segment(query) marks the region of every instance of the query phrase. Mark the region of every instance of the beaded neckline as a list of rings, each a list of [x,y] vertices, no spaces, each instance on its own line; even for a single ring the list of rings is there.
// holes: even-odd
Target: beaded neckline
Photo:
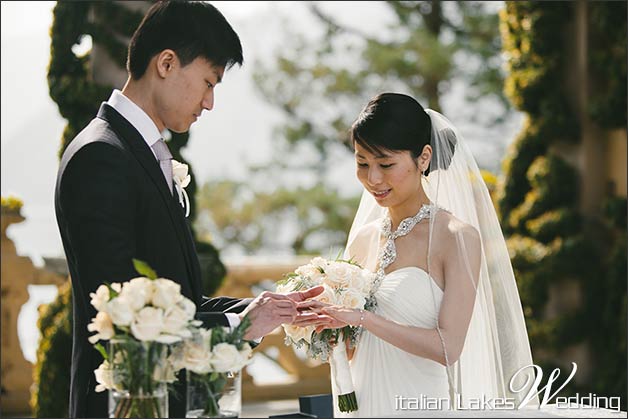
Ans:
[[[376,272],[376,276],[371,291],[371,295],[375,295],[385,276],[385,269],[393,263],[397,255],[394,239],[407,235],[422,220],[431,218],[440,208],[436,204],[423,204],[416,215],[403,219],[395,231],[391,231],[392,227],[392,221],[388,213],[382,220],[382,227],[381,231],[387,242],[380,249],[378,253],[378,268]]]

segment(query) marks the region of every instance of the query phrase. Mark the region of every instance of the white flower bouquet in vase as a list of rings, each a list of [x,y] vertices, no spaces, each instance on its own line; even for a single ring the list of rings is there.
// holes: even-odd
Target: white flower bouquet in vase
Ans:
[[[198,328],[192,337],[178,344],[170,356],[170,360],[176,371],[183,368],[187,369],[187,384],[186,417],[218,418],[239,417],[241,410],[241,370],[251,361],[252,347],[242,338],[250,324],[250,319],[245,316],[241,323],[232,331],[227,328],[221,326],[210,329]]]
[[[335,260],[331,261],[317,256],[308,264],[298,267],[293,273],[287,274],[284,280],[277,282],[277,292],[284,294],[319,285],[324,286],[324,292],[312,299],[326,303],[354,309],[370,309],[370,293],[374,275],[371,271],[367,270],[350,260]],[[313,326],[301,327],[290,325],[283,325],[286,336],[286,344],[299,348],[304,347],[308,357],[330,363],[332,382],[338,396],[338,406],[340,411],[345,412],[356,411],[358,407],[347,356],[345,342],[351,346],[355,345],[361,328],[349,326],[339,329],[325,329],[318,334]]]
[[[136,269],[141,276],[124,283],[103,284],[91,295],[91,304],[97,309],[97,315],[88,326],[89,332],[98,332],[88,338],[105,360],[95,372],[97,383],[96,392],[109,390],[109,416],[118,418],[141,417],[168,417],[168,399],[167,384],[175,381],[175,370],[168,360],[168,353],[173,344],[191,336],[201,322],[194,320],[196,305],[180,293],[180,285],[168,279],[158,278],[155,272],[142,261],[133,260]],[[108,342],[109,351],[102,345],[98,341]]]

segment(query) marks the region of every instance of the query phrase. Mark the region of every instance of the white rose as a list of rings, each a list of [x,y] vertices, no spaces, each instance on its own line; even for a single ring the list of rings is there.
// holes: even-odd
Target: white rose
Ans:
[[[133,320],[135,315],[135,311],[133,310],[131,301],[128,297],[118,296],[113,299],[107,303],[105,310],[110,316],[113,323],[118,326],[126,326],[130,325]]]
[[[88,331],[93,332],[98,332],[97,334],[90,337],[87,339],[93,344],[100,340],[107,340],[111,339],[114,335],[114,330],[112,321],[110,317],[107,313],[101,311],[97,313],[96,317],[92,319],[92,323],[87,326]]]
[[[96,392],[100,392],[111,389],[114,389],[113,373],[111,367],[106,359],[94,372],[96,380],[98,384],[95,389]]]
[[[164,316],[164,322],[162,332],[183,337],[190,337],[191,334],[187,327],[190,319],[185,310],[178,305],[174,305],[166,310]]]
[[[341,288],[348,288],[350,283],[349,279],[351,272],[348,268],[349,265],[345,263],[334,263],[327,267],[325,279],[324,278],[323,282],[336,289]]]
[[[324,276],[319,267],[311,264],[298,267],[295,271],[296,274],[304,278],[309,278],[313,282],[317,284],[321,282]]]
[[[322,268],[324,271],[328,265],[328,261],[325,259],[321,257],[315,257],[310,261],[310,265],[311,265],[314,267]]]
[[[252,349],[249,344],[245,342],[242,348],[239,352],[240,358],[240,364],[238,368],[236,369],[241,369],[249,363],[252,353]]]
[[[133,310],[138,311],[151,301],[153,292],[153,281],[144,277],[137,277],[123,284],[120,296],[128,299]]]
[[[348,307],[354,309],[363,308],[366,301],[365,297],[360,293],[353,289],[349,289],[344,292],[341,296],[342,299],[340,304],[345,307]]]
[[[323,284],[324,290],[322,293],[315,297],[313,297],[313,299],[321,302],[334,305],[338,304],[336,294],[333,288],[326,284]]]
[[[179,162],[173,159],[172,161],[173,177],[175,181],[179,186],[183,188],[187,187],[191,179],[189,174],[188,176],[188,165]]]
[[[177,306],[181,308],[185,313],[188,320],[193,320],[196,313],[196,305],[189,299],[185,297],[183,297],[177,304]]]
[[[162,331],[164,321],[163,320],[163,310],[152,307],[146,307],[137,312],[134,320],[131,324],[131,331],[134,337],[142,341],[155,341],[160,335]]]
[[[167,309],[180,301],[183,297],[180,292],[180,284],[168,279],[159,278],[153,281],[154,291],[152,300],[152,304],[156,307]]]
[[[195,335],[193,339],[186,340],[183,348],[181,364],[183,367],[198,374],[206,374],[212,370],[212,366],[213,354],[210,347],[211,335],[211,330],[201,329],[198,329],[200,333]]]
[[[235,345],[230,344],[222,342],[224,343],[219,343],[212,348],[212,366],[214,371],[219,372],[226,372],[235,370],[237,366],[240,355]]]
[[[349,281],[348,288],[360,293],[365,294],[364,290],[366,285],[366,279],[364,275],[359,271],[355,271],[349,276],[348,281]]]
[[[311,343],[311,339],[312,333],[315,329],[314,326],[310,326],[302,327],[291,325],[285,325],[285,324],[281,326],[283,326],[285,334],[292,339],[295,343],[301,341],[299,340],[304,339],[307,343]]]
[[[110,291],[106,285],[100,285],[97,289],[95,293],[90,293],[91,300],[90,303],[95,307],[97,311],[102,311],[105,309],[106,305],[109,300],[110,296]]]

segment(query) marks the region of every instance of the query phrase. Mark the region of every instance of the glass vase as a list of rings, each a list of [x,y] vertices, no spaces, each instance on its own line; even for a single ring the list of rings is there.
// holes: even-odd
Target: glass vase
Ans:
[[[197,374],[188,370],[187,373],[187,410],[186,417],[191,418],[238,418],[241,412],[241,370],[233,372],[219,373],[216,372],[204,374]]]
[[[110,341],[109,352],[112,376],[113,390],[109,390],[109,417],[122,418],[161,418],[168,417],[168,397],[167,384],[161,379],[162,369],[167,363],[167,345],[155,342],[143,342],[130,338]]]

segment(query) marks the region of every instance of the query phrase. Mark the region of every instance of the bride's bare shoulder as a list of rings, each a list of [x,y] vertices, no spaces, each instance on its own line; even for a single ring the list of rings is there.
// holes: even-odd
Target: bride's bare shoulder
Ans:
[[[435,232],[445,239],[443,243],[446,247],[454,241],[458,240],[458,238],[462,238],[466,244],[474,246],[480,244],[481,237],[477,229],[473,226],[459,219],[449,212],[447,211],[438,211],[435,221]]]

